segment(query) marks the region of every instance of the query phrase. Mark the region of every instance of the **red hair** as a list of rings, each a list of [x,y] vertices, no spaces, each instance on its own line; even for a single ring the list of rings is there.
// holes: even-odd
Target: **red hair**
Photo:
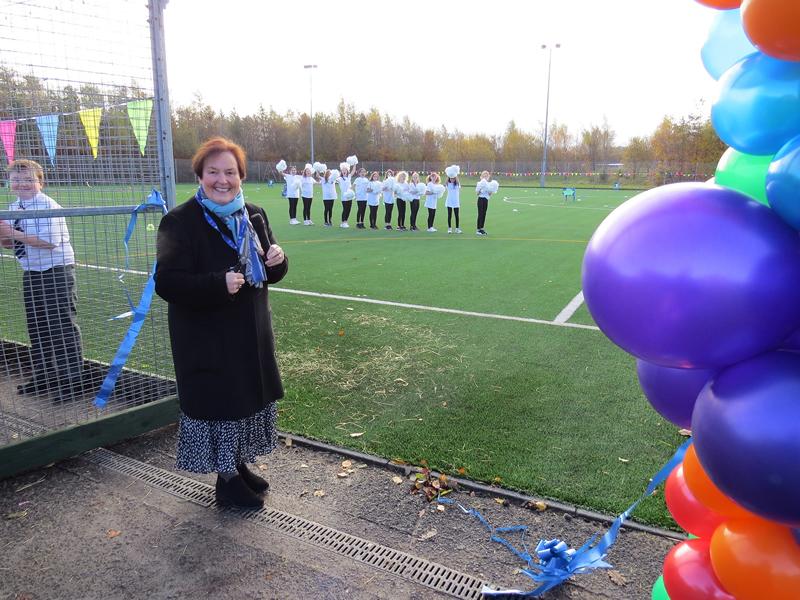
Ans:
[[[236,162],[240,178],[245,180],[246,176],[246,153],[239,145],[225,138],[219,136],[211,138],[202,144],[195,153],[192,159],[192,169],[198,178],[202,178],[203,170],[205,161],[211,156],[224,152],[229,152],[233,154]]]

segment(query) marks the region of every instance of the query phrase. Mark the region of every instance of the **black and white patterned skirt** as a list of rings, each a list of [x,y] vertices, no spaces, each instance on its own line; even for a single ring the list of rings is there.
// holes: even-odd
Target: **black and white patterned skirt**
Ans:
[[[256,457],[270,453],[277,446],[277,410],[275,402],[250,417],[232,421],[216,421],[193,419],[181,413],[179,424],[176,469],[198,473],[229,472],[236,471],[237,465],[254,462]]]

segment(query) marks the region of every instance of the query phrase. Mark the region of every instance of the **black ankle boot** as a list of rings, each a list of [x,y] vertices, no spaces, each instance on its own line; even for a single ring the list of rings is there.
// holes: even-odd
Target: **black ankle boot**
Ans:
[[[247,485],[242,477],[238,475],[226,481],[222,477],[218,475],[215,488],[217,502],[221,505],[249,509],[258,509],[262,508],[264,504],[263,499],[259,496]]]
[[[265,493],[269,488],[269,483],[264,479],[249,471],[245,463],[237,466],[237,469],[244,481],[251,490],[258,493]]]

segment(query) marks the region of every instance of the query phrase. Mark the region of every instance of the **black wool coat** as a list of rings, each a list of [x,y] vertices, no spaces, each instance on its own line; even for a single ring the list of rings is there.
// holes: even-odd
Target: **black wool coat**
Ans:
[[[224,273],[238,264],[238,254],[205,219],[203,207],[193,198],[169,211],[161,220],[157,240],[156,293],[168,303],[168,322],[181,411],[191,418],[207,420],[236,420],[251,416],[284,395],[276,357],[267,285],[280,281],[288,270],[288,260],[267,269],[268,282],[260,290],[246,283],[237,294],[231,295],[227,290]],[[270,243],[275,243],[265,211],[248,203],[246,208],[251,215],[258,213],[264,218]],[[224,224],[219,228],[224,232],[228,231]]]

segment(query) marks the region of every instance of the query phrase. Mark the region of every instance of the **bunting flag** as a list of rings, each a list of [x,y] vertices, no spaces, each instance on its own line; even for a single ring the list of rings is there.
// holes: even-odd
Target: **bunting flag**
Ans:
[[[13,120],[6,120],[4,121],[0,121],[0,137],[9,163],[14,160],[15,154],[15,143],[17,123]]]
[[[36,117],[36,122],[40,131],[51,165],[54,165],[56,150],[56,144],[59,121],[59,114],[50,114]]]
[[[103,108],[80,109],[79,113],[80,119],[85,129],[91,149],[93,157],[97,159],[99,136],[99,129]]]
[[[152,111],[153,103],[152,99],[138,100],[127,102],[127,110],[130,122],[132,126],[134,134],[138,143],[141,155],[144,156],[146,147]]]

